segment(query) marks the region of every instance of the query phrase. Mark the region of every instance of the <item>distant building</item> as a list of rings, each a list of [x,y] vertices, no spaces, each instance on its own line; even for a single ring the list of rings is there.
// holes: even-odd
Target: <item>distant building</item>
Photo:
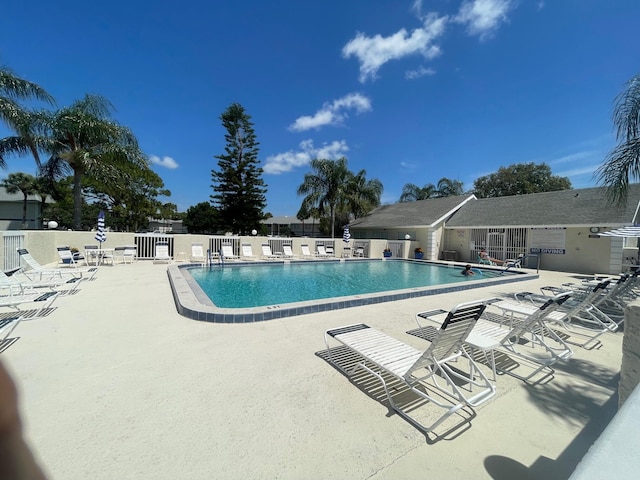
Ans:
[[[640,223],[640,184],[631,184],[629,188],[628,202],[623,206],[612,206],[607,203],[605,188],[599,187],[480,199],[472,195],[432,199],[381,206],[351,224],[352,238],[386,239],[391,243],[407,239],[418,243],[425,252],[425,260],[455,260],[472,263],[477,262],[479,250],[485,248],[490,256],[504,260],[525,256],[527,267],[581,273],[619,273],[640,263],[640,246],[637,238],[600,237],[600,233],[616,228]]]
[[[262,221],[261,223],[267,226],[267,234],[273,236],[290,236],[301,237],[305,236],[312,237],[316,237],[320,236],[319,223],[318,219],[309,218],[301,222],[297,217],[287,216],[276,216]]]
[[[149,232],[176,234],[188,233],[186,228],[184,226],[182,220],[160,219],[156,219],[150,218],[149,221],[148,228]]]
[[[34,229],[42,229],[42,222],[41,201],[39,195],[29,195],[27,198],[27,213],[26,218],[27,224],[25,228],[22,223],[23,211],[23,194],[20,192],[11,194],[6,192],[5,188],[0,187],[0,231],[11,230]],[[50,198],[47,203],[51,202]]]

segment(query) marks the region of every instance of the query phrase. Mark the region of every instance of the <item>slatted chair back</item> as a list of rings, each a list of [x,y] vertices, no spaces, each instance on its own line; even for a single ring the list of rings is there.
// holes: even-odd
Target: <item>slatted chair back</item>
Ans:
[[[289,258],[294,257],[294,254],[291,245],[287,244],[283,244],[282,247],[284,256]]]
[[[524,320],[516,323],[512,329],[502,338],[501,343],[506,342],[514,338],[518,338],[524,335],[533,329],[536,324],[543,321],[545,317],[558,309],[563,303],[567,301],[572,294],[571,292],[565,292],[549,298],[548,300]]]
[[[404,378],[411,376],[412,372],[418,369],[432,366],[448,358],[460,350],[465,340],[486,308],[484,301],[476,301],[461,304],[450,311],[444,321],[433,340],[431,345],[420,357],[408,371]]]

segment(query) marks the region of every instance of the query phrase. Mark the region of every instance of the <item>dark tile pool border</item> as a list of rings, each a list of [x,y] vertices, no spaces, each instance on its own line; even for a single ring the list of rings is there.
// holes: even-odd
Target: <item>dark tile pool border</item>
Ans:
[[[199,264],[179,264],[169,265],[167,272],[177,310],[181,315],[195,320],[219,323],[248,323],[348,308],[419,297],[447,293],[528,280],[537,279],[539,274],[522,271],[512,271],[513,274],[502,277],[428,287],[422,287],[371,294],[342,297],[278,305],[240,309],[219,308],[213,304],[186,269]],[[350,259],[348,261],[414,261],[416,260]],[[256,265],[256,262],[235,262],[233,266],[244,265]],[[291,263],[307,263],[314,260],[284,261]],[[285,263],[282,261],[261,262],[261,264]],[[446,265],[446,262],[427,262],[439,265]],[[320,261],[345,261],[344,259]]]

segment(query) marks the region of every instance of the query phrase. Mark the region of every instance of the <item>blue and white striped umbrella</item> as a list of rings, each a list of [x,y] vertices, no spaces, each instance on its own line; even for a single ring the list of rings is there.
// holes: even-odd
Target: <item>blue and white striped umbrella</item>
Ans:
[[[620,237],[640,237],[640,226],[636,225],[632,226],[627,226],[605,232],[599,234],[599,236]]]
[[[102,244],[102,242],[106,241],[105,222],[105,216],[103,211],[100,211],[98,218],[98,224],[97,231],[95,237],[96,240]]]
[[[349,229],[349,225],[347,225],[344,227],[343,236],[343,241],[348,244],[350,241],[351,236],[350,233]]]

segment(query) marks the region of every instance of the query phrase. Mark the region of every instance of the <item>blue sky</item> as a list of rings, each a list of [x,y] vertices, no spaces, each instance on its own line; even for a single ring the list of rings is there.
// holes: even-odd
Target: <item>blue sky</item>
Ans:
[[[23,0],[4,4],[0,21],[0,63],[48,90],[62,107],[91,92],[105,96],[117,108],[113,118],[132,129],[173,196],[162,200],[176,203],[180,211],[208,199],[212,192],[210,170],[218,165],[214,156],[224,152],[224,132],[219,117],[232,102],[240,103],[251,116],[260,146],[260,159],[268,189],[266,210],[274,215],[296,215],[302,199],[295,194],[313,158],[347,158],[351,171],[363,170],[384,183],[383,203],[397,202],[405,183],[434,184],[443,176],[459,180],[470,190],[475,179],[512,163],[547,162],[554,174],[568,176],[576,189],[595,185],[593,172],[616,142],[611,120],[613,100],[630,78],[640,72],[640,44],[637,37],[640,3],[636,0],[438,0],[408,1],[390,0],[194,2],[112,0],[108,2]],[[9,171],[33,172],[33,158],[8,158]]]

